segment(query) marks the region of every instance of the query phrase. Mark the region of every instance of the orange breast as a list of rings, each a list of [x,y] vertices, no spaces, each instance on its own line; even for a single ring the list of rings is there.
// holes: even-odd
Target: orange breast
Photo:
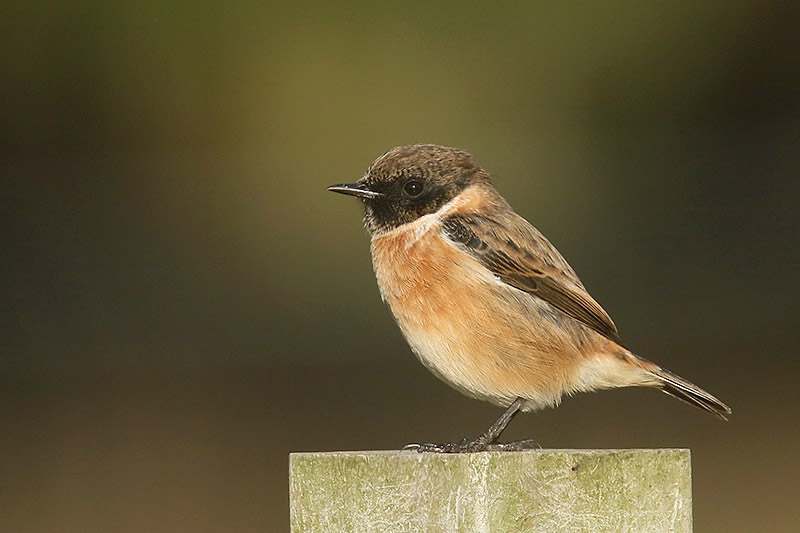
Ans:
[[[562,329],[537,308],[546,304],[499,281],[474,258],[458,249],[443,237],[435,215],[430,215],[372,239],[373,265],[381,293],[413,350],[423,363],[442,379],[468,395],[506,406],[518,396],[530,399],[529,409],[557,404],[562,394],[573,390],[581,354],[570,332]]]

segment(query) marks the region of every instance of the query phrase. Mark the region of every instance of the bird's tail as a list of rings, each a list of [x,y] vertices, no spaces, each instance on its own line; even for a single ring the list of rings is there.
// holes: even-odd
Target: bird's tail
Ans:
[[[721,401],[701,388],[652,362],[631,354],[626,354],[630,360],[636,364],[653,378],[651,386],[659,388],[667,394],[710,413],[724,420],[731,414],[731,409]]]

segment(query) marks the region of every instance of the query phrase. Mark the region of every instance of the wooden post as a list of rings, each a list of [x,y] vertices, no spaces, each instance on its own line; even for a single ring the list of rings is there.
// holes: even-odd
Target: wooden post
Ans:
[[[294,533],[329,532],[466,532],[485,533],[585,531],[692,532],[691,462],[689,449],[632,449],[628,450],[536,450],[521,452],[488,452],[468,454],[438,454],[390,451],[362,452],[296,453],[290,455],[290,500],[291,528]]]

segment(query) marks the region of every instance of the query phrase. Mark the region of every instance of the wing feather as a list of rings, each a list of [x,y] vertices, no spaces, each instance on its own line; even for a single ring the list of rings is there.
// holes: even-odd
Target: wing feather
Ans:
[[[475,214],[455,214],[446,218],[442,225],[445,235],[453,242],[474,257],[506,284],[542,299],[563,312],[618,344],[622,344],[616,326],[602,307],[589,295],[576,275],[560,254],[541,233],[523,219],[515,215],[515,219],[501,222],[489,217]]]

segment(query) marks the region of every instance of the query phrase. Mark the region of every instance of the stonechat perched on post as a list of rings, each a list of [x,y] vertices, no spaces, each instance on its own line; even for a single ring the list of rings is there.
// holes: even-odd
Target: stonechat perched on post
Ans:
[[[536,445],[531,440],[500,444],[498,437],[517,412],[557,406],[564,394],[630,386],[653,387],[723,419],[732,412],[725,404],[697,386],[626,349],[611,318],[591,296],[557,249],[535,228],[515,212],[493,186],[490,175],[466,151],[434,145],[424,144],[396,147],[376,160],[358,182],[330,186],[328,190],[360,198],[365,206],[365,225],[371,237],[372,262],[380,291],[414,353],[435,375],[466,395],[508,408],[483,435],[459,443],[409,445],[420,451],[460,452],[525,449]]]

